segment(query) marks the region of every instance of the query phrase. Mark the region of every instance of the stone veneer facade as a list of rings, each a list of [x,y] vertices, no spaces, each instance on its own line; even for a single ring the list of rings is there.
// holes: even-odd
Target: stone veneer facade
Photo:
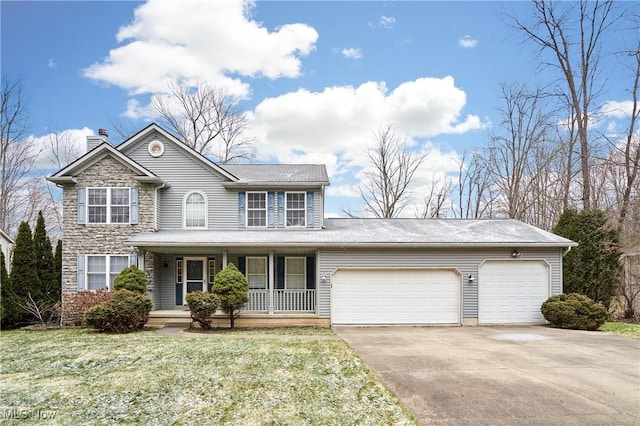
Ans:
[[[77,184],[64,184],[63,189],[63,218],[62,281],[63,305],[66,301],[64,296],[77,293],[77,255],[82,254],[98,254],[102,255],[117,254],[139,254],[135,248],[125,243],[130,237],[141,232],[149,232],[154,230],[155,216],[154,208],[155,192],[155,185],[148,183],[141,183],[135,179],[136,173],[109,155],[83,171],[77,176]],[[135,187],[139,188],[138,200],[139,210],[137,224],[77,224],[78,201],[77,196],[77,187]],[[153,291],[153,254],[144,252],[144,268],[147,278],[147,291]],[[139,256],[138,262],[140,265],[142,260]]]

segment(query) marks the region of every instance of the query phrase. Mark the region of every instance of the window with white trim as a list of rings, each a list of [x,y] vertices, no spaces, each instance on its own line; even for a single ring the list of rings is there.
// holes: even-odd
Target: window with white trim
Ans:
[[[208,259],[208,282],[209,284],[213,284],[216,273],[215,270],[215,258],[212,258]]]
[[[306,257],[287,257],[285,260],[285,289],[306,289]]]
[[[246,276],[248,283],[249,289],[267,289],[267,257],[246,257]]]
[[[206,228],[207,216],[207,204],[205,195],[201,192],[192,192],[185,195],[184,208],[184,228]]]
[[[87,213],[88,223],[98,224],[105,223],[129,223],[130,219],[130,188],[87,188]]]
[[[247,227],[266,227],[267,223],[267,202],[266,200],[267,196],[266,192],[247,192],[246,196],[247,202]]]
[[[183,281],[183,259],[177,259],[176,262],[176,282],[178,283],[182,283]]]
[[[129,266],[129,255],[86,255],[86,290],[97,290],[103,288],[113,290],[113,284],[115,279],[122,270]]]
[[[302,227],[306,226],[306,192],[288,192],[286,195],[286,227],[293,227],[298,226]]]

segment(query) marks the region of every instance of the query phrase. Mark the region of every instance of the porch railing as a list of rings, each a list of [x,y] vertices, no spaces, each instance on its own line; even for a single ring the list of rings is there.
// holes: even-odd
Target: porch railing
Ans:
[[[315,290],[309,290],[305,289],[297,290],[274,290],[274,311],[315,311],[315,303],[316,301]]]
[[[265,289],[263,290],[249,289],[249,303],[245,304],[244,309],[248,311],[261,311],[266,312],[269,308],[269,291]]]
[[[316,290],[312,289],[291,290],[289,289],[278,289],[273,291],[273,311],[302,312],[313,312],[316,308]],[[263,289],[251,289],[249,292],[249,302],[245,305],[244,309],[248,311],[269,312],[269,290]]]

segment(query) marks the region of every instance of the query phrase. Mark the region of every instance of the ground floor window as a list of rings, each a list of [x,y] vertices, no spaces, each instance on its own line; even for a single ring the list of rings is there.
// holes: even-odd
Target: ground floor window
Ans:
[[[287,257],[285,260],[285,289],[306,289],[306,257]]]
[[[267,257],[246,257],[246,276],[248,283],[250,289],[267,289]]]
[[[87,290],[95,290],[105,288],[112,290],[114,281],[118,274],[129,265],[129,255],[87,255],[87,277],[86,281],[87,285]]]

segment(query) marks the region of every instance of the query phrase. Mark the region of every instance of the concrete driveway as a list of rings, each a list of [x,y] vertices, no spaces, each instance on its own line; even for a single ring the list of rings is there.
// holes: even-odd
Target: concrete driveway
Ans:
[[[384,382],[416,416],[421,424],[516,425],[640,425],[640,340],[597,332],[563,330],[540,326],[524,327],[337,327],[336,331],[381,378]]]

